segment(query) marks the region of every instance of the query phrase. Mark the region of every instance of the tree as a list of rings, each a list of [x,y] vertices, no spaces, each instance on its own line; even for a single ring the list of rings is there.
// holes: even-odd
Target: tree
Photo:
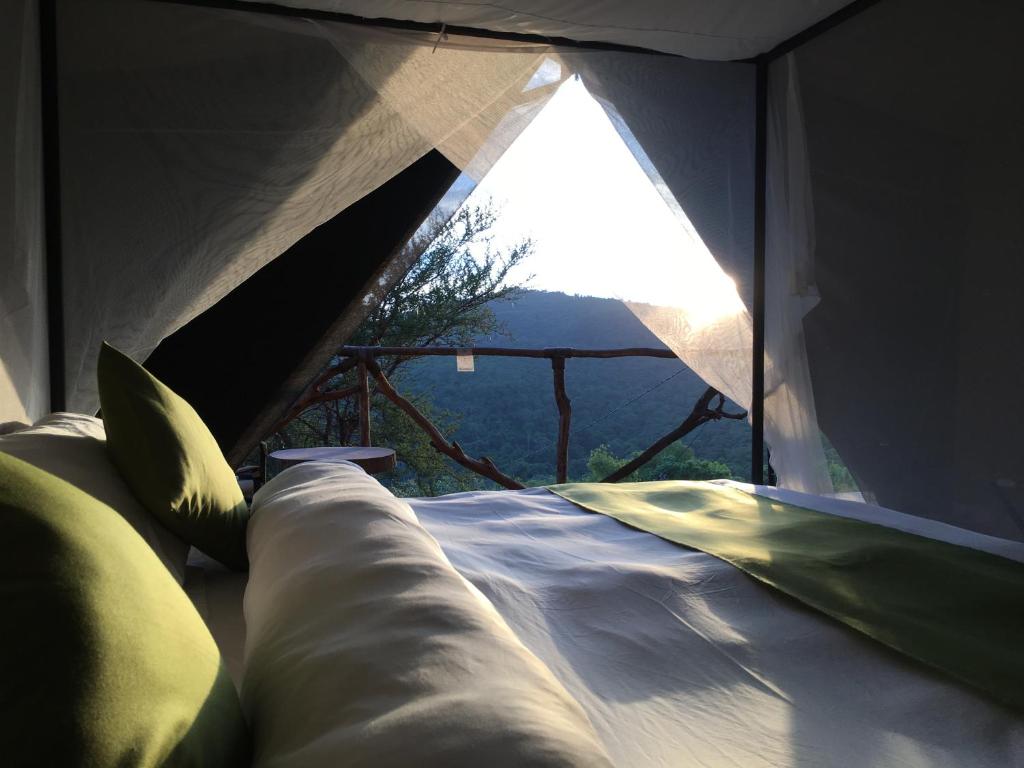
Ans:
[[[841,458],[838,452],[823,435],[822,439],[828,472],[835,492],[858,492],[859,488],[854,477]]]
[[[471,346],[476,336],[504,333],[489,306],[491,302],[513,299],[529,277],[514,283],[509,280],[510,272],[533,252],[533,242],[524,239],[506,248],[496,248],[491,231],[499,215],[492,202],[461,207],[451,219],[434,215],[405,246],[398,261],[412,262],[412,268],[380,299],[348,342],[358,346]],[[482,479],[448,461],[432,448],[426,435],[389,401],[375,393],[371,397],[371,423],[374,442],[395,448],[400,460],[398,470],[382,480],[400,495],[433,495],[482,486]],[[301,414],[277,436],[277,442],[288,445],[346,445],[358,443],[358,413],[355,398],[318,404]],[[457,415],[436,409],[424,395],[408,395],[418,409],[448,436],[458,431]],[[401,389],[402,375],[416,360],[408,358],[380,359],[382,372]],[[327,390],[340,390],[355,384],[355,374],[350,372],[331,381]]]
[[[424,252],[403,279],[389,291],[356,332],[350,343],[365,346],[439,346],[469,347],[477,336],[503,332],[488,304],[494,301],[513,299],[528,279],[516,284],[508,283],[509,272],[533,252],[532,240],[522,240],[506,250],[494,250],[490,231],[498,217],[492,202],[461,208],[451,219],[435,218],[405,248]],[[389,375],[406,364],[407,360],[393,359],[381,368]]]
[[[708,480],[732,477],[731,469],[724,462],[697,458],[691,448],[678,442],[667,448],[650,462],[643,466],[626,478],[629,482],[677,479],[696,480]],[[588,469],[588,480],[592,482],[599,481],[635,457],[638,453],[622,458],[615,456],[606,445],[601,445],[592,450],[587,463]]]
[[[616,456],[612,453],[607,444],[601,444],[592,450],[587,461],[588,474],[586,479],[590,482],[599,482],[628,461],[631,457],[623,459]],[[633,480],[632,476],[628,479]]]

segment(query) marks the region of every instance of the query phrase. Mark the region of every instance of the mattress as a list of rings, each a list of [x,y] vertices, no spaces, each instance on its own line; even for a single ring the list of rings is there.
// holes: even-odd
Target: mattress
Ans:
[[[522,491],[482,492],[409,500],[420,521],[439,542],[451,563],[489,598],[525,645],[546,663],[587,712],[614,763],[620,766],[1024,766],[1024,723],[1011,712],[774,591],[709,555],[686,549],[579,508],[541,488]],[[747,486],[795,504],[872,521],[1019,559],[1024,558],[1023,546],[875,507]]]
[[[479,492],[406,500],[453,566],[488,598],[515,634],[582,706],[615,766],[871,766],[1024,765],[1024,724],[1016,714],[760,584],[728,564],[584,510],[542,488],[519,491]],[[245,580],[193,557],[186,584],[222,650],[236,681],[242,677],[244,626],[240,607]],[[1024,561],[1024,546],[872,506],[732,483],[738,487],[823,512],[862,519]]]

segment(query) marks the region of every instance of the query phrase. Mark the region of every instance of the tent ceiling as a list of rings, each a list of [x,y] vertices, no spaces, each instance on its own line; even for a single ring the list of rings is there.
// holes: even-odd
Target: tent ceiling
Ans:
[[[270,0],[273,4],[303,9],[344,13],[366,18],[438,23],[516,34],[529,34],[640,47],[698,59],[721,60],[745,59],[763,53],[849,4],[852,0],[718,0],[648,0],[587,2],[580,0],[507,0],[501,3],[466,0]]]

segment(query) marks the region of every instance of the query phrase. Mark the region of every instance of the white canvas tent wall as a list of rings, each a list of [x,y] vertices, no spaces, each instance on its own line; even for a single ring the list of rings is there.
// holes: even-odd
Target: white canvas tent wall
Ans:
[[[1012,437],[1021,429],[1021,352],[1014,333],[1022,326],[1013,301],[989,301],[991,283],[1010,291],[1022,239],[1012,223],[1019,206],[1019,111],[1013,106],[1019,78],[1012,42],[1022,29],[1019,13],[1010,2],[955,3],[940,15],[921,0],[766,4],[743,0],[715,4],[647,2],[593,7],[565,2],[520,2],[503,8],[474,4],[295,0],[276,8],[253,3],[248,26],[261,24],[289,36],[298,60],[328,55],[324,25],[376,17],[382,26],[427,32],[434,41],[445,23],[451,42],[468,26],[516,47],[511,57],[559,53],[536,35],[598,42],[597,48],[636,46],[699,59],[749,61],[756,156],[753,168],[752,356],[736,399],[749,399],[755,436],[754,480],[762,470],[757,449],[764,424],[782,484],[818,492],[830,491],[818,433],[817,416],[866,491],[882,503],[1003,535],[1020,536],[1022,454]],[[5,274],[16,277],[0,286],[1,338],[0,419],[34,417],[73,394],[88,370],[60,371],[66,360],[88,361],[88,355],[61,345],[77,334],[92,344],[112,329],[93,322],[79,282],[59,283],[60,253],[53,99],[54,29],[43,24],[43,90],[37,88],[35,1],[6,0],[4,33],[13,43],[3,49],[15,67],[3,73],[4,125],[4,182],[16,192],[2,197]],[[173,285],[183,272],[173,261],[155,286],[166,305],[134,348],[138,355],[210,304],[334,210],[319,210],[313,193],[293,233],[282,233],[267,210],[252,218],[265,244],[261,257],[202,263],[204,257],[224,258],[205,243],[189,254],[193,286]],[[970,211],[942,261],[947,269],[965,269],[984,247],[986,280],[928,282],[917,311],[879,313],[889,321],[857,336],[874,301],[883,309],[897,308],[899,292],[876,291],[870,280],[856,281],[858,248],[873,252],[875,264],[906,264],[904,272],[886,279],[907,281],[929,272],[928,248],[941,245],[957,210]],[[484,93],[462,114],[475,116],[475,137],[451,141],[457,126],[442,127],[456,105],[435,100],[436,114],[425,114],[423,101],[389,102],[413,137],[403,148],[406,159],[435,146],[466,165],[500,119]],[[890,215],[872,203],[887,191],[916,189],[945,201],[958,196],[966,207],[932,205],[918,217],[904,207]],[[47,137],[51,304],[44,303],[39,135]],[[335,142],[309,148],[312,190],[332,189],[324,162]],[[933,107],[951,93],[956,108],[923,112],[951,128],[935,131],[910,93],[925,85]],[[870,164],[838,151],[832,137],[843,137],[846,149],[872,147],[894,164]],[[911,149],[932,160],[932,175],[897,163]],[[145,0],[113,23],[128,29],[144,15],[157,0]],[[976,394],[994,392],[994,404],[980,417],[974,404]],[[117,270],[107,270],[104,291],[120,297]],[[944,54],[951,65],[937,72],[918,64]],[[510,109],[520,98],[515,76],[505,80]],[[687,183],[659,168],[676,197]],[[878,408],[890,391],[899,391],[899,408]],[[919,318],[954,316],[939,329]],[[98,104],[97,115],[109,114],[125,104]],[[245,2],[220,2],[238,18]],[[929,390],[939,380],[959,382],[953,389]],[[994,46],[987,37],[996,30],[1007,38]],[[51,107],[48,119],[40,120],[38,102]],[[314,36],[304,16],[323,23]],[[103,3],[78,3],[79,15]],[[670,109],[660,119],[671,137]],[[396,170],[408,161],[388,152]],[[959,339],[955,348],[941,342],[952,333]],[[1011,79],[1002,89],[977,86]],[[829,291],[816,276],[833,276]],[[65,221],[65,239],[79,234]],[[911,198],[896,196],[887,211]],[[189,2],[166,5],[185,13]],[[44,21],[54,3],[43,0]],[[942,358],[938,369],[920,363]],[[49,373],[53,397],[45,398]]]

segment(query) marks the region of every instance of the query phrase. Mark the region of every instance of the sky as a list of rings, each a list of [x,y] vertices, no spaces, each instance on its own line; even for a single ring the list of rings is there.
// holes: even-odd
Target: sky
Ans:
[[[686,306],[690,312],[717,315],[742,308],[733,282],[721,270],[661,180],[649,178],[602,108],[577,77],[569,78],[484,177],[464,204],[474,205],[490,198],[501,213],[492,232],[497,247],[529,237],[535,242],[535,253],[524,262],[514,280],[533,274],[529,287],[667,306]]]

